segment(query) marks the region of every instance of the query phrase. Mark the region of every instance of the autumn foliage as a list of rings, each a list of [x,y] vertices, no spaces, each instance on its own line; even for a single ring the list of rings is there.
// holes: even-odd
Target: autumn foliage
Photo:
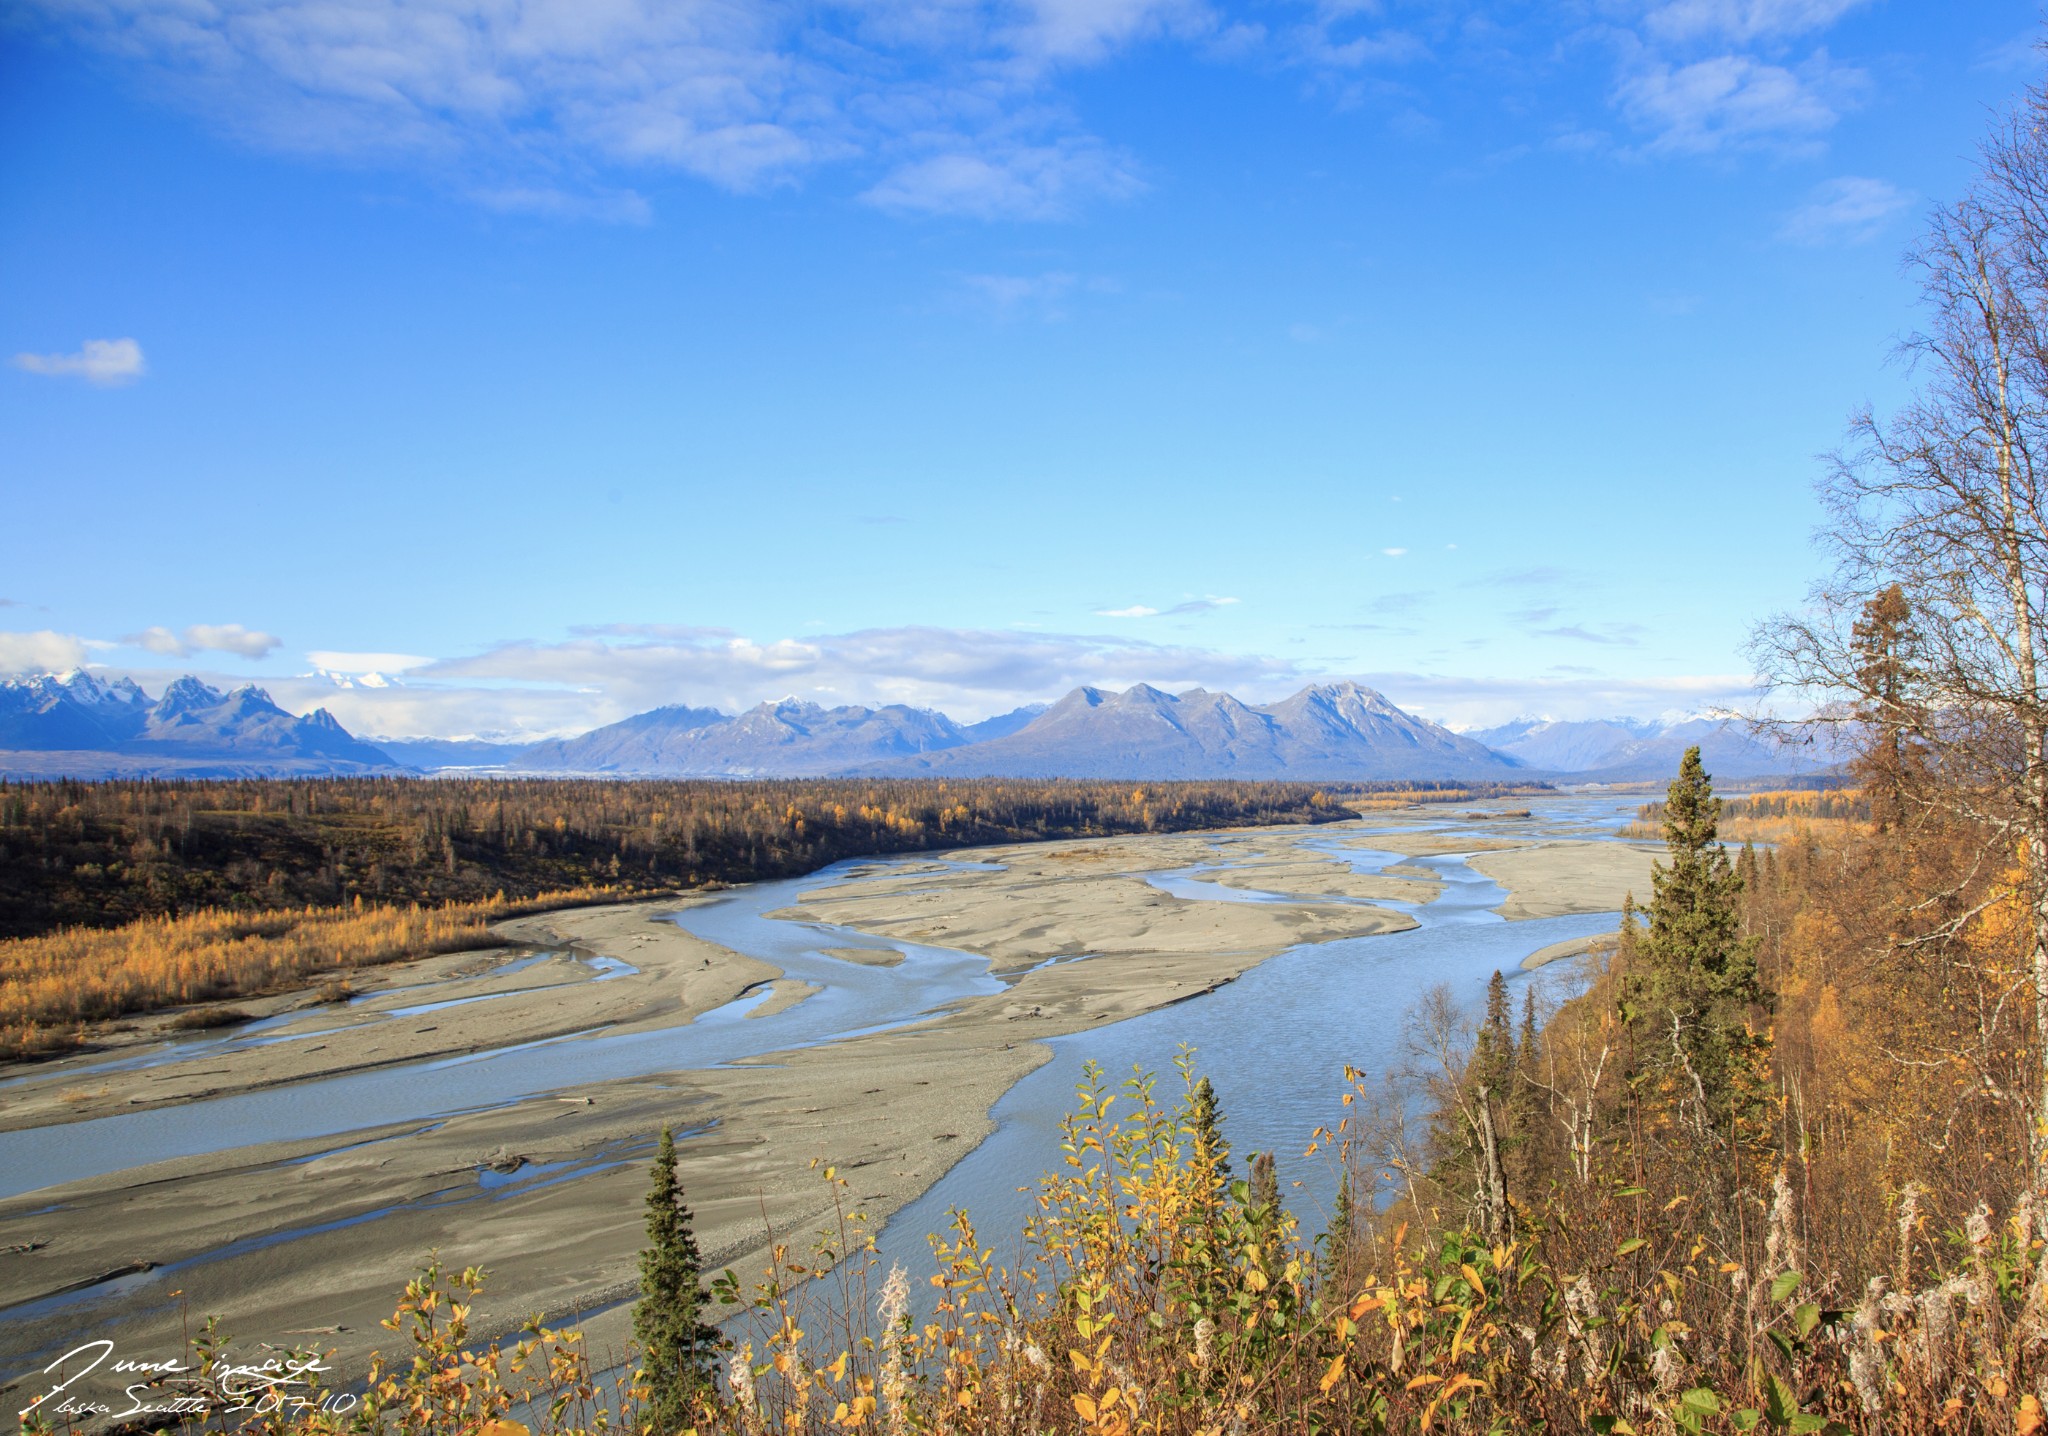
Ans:
[[[75,1047],[91,1024],[137,1012],[274,992],[304,984],[309,978],[417,957],[503,943],[489,929],[495,921],[542,908],[612,900],[615,889],[589,887],[516,902],[502,896],[436,907],[368,905],[359,899],[347,907],[248,912],[208,909],[175,917],[146,918],[109,931],[70,927],[44,936],[0,942],[0,1057],[17,1057]]]

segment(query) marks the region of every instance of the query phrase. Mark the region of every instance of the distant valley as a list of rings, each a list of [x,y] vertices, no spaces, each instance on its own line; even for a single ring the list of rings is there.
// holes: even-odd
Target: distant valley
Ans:
[[[1618,782],[1668,777],[1686,745],[1701,744],[1710,770],[1727,780],[1825,771],[1828,755],[1758,739],[1740,723],[1703,715],[1666,720],[1521,721],[1461,734],[1407,712],[1374,690],[1349,681],[1313,685],[1280,702],[1258,705],[1198,688],[1173,695],[1143,684],[1118,692],[1082,686],[1050,705],[1034,705],[972,724],[906,705],[826,707],[790,698],[731,715],[709,708],[666,705],[570,738],[526,744],[470,739],[358,738],[322,709],[295,718],[253,685],[224,692],[191,677],[177,679],[154,701],[134,681],[74,673],[0,682],[0,774],[12,778],[206,777],[466,773],[727,779],[842,776],[1349,781],[1542,778]]]

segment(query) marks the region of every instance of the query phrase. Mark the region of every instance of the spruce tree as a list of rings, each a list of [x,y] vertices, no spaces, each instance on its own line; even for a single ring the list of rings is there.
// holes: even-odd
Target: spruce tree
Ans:
[[[642,1298],[634,1311],[634,1333],[642,1351],[643,1375],[649,1389],[649,1414],[658,1433],[675,1432],[684,1427],[693,1398],[714,1388],[715,1358],[724,1341],[716,1329],[702,1321],[701,1261],[676,1173],[676,1152],[671,1128],[663,1128],[646,1203],[648,1245],[640,1255]]]
[[[1633,1019],[1643,1027],[1644,1051],[1679,1068],[1678,1078],[1700,1109],[1701,1125],[1724,1131],[1736,1100],[1736,1067],[1750,1040],[1748,1019],[1751,1008],[1767,1001],[1756,967],[1756,940],[1743,937],[1739,899],[1743,883],[1717,839],[1720,807],[1696,746],[1688,749],[1668,792],[1664,825],[1669,864],[1655,864],[1648,931],[1637,940],[1624,989]]]
[[[1320,1275],[1326,1305],[1342,1305],[1348,1298],[1346,1287],[1355,1220],[1351,1164],[1347,1156],[1343,1166],[1339,1187],[1329,1227],[1325,1235]]]
[[[1534,985],[1525,989],[1519,1036],[1514,1049],[1514,1078],[1507,1102],[1507,1171],[1510,1188],[1526,1202],[1550,1175],[1546,1144],[1549,1134],[1542,1090],[1537,1085],[1543,1076],[1541,1037],[1537,1017]]]

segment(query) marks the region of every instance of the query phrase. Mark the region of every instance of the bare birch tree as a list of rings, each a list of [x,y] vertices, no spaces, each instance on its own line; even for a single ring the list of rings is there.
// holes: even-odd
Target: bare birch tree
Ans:
[[[1935,211],[1908,264],[1920,280],[1927,326],[1900,346],[1918,383],[1916,396],[1895,414],[1858,413],[1819,487],[1829,516],[1822,535],[1836,565],[1802,614],[1778,617],[1759,629],[1753,644],[1760,670],[1778,686],[1846,702],[1869,732],[1914,744],[1938,778],[1919,786],[1917,801],[1941,805],[1992,835],[1999,864],[2019,860],[2030,918],[2027,958],[2040,1063],[2031,1095],[2032,1182],[2048,1192],[2048,747],[2048,420],[2048,86],[2041,86],[1997,125],[1983,146],[1978,176],[1966,196]],[[1910,641],[1910,653],[1872,654],[1875,604],[1893,606],[1885,631]],[[1872,682],[1874,657],[1888,681]]]

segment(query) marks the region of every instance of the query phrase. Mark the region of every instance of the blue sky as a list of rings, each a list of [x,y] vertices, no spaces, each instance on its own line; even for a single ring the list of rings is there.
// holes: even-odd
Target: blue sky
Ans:
[[[325,704],[355,730],[389,735],[570,732],[666,701],[735,708],[778,696],[926,704],[972,719],[1086,683],[1224,687],[1256,701],[1343,676],[1454,724],[1690,709],[1740,697],[1747,629],[1818,576],[1811,481],[1856,405],[1897,403],[1908,381],[1887,357],[1915,310],[1900,258],[1928,205],[1959,192],[1986,121],[2040,71],[2032,0],[1626,0],[1509,4],[1160,0],[858,0],[832,5],[573,0],[26,0],[0,28],[0,477],[6,492],[0,671],[98,665],[155,686],[179,671],[263,684],[295,710]],[[388,687],[341,686],[318,673],[394,676]]]

